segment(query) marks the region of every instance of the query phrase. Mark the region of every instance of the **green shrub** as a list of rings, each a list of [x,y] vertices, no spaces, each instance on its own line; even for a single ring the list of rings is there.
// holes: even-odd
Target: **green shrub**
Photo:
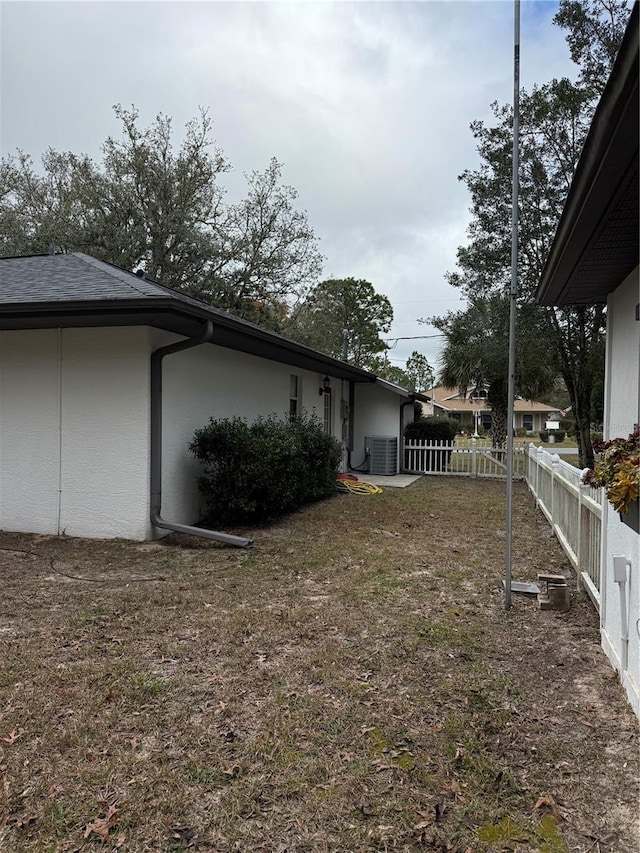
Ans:
[[[541,442],[546,443],[548,442],[549,438],[549,434],[548,430],[540,430],[538,434]]]
[[[433,416],[429,416],[409,424],[405,427],[404,436],[408,441],[419,441],[441,445],[452,446],[460,424],[455,420]],[[424,471],[443,471],[447,468],[452,452],[451,450],[444,450],[435,449],[426,451],[424,459]],[[408,451],[405,460],[405,466],[408,466]]]
[[[435,416],[429,416],[410,423],[405,427],[404,436],[407,440],[433,442],[453,442],[458,431],[459,427],[459,423],[453,419],[443,418]]]
[[[260,418],[250,425],[242,418],[211,420],[207,426],[196,431],[189,449],[204,466],[203,474],[198,479],[199,488],[206,502],[208,516],[216,523],[260,522],[270,520],[292,511],[309,502],[321,499],[336,492],[335,480],[342,456],[341,444],[326,434],[317,419],[298,417],[284,421],[272,416],[268,418]]]
[[[600,431],[593,431],[593,429],[590,433],[590,437],[592,444],[603,440],[603,433]]]
[[[566,436],[566,432],[564,430],[560,429],[555,431],[554,430],[555,440],[558,444],[564,441]]]
[[[522,438],[526,436],[527,434],[527,429],[523,427],[516,427],[515,432],[516,436]]]
[[[564,418],[560,420],[560,428],[565,431],[567,435],[571,436],[575,436],[576,430],[576,424],[574,418]]]

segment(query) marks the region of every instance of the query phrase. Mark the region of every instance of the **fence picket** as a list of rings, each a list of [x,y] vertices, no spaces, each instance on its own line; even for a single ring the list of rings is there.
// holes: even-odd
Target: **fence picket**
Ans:
[[[527,456],[526,481],[539,509],[543,512],[578,575],[578,589],[585,587],[598,611],[600,607],[600,553],[602,514],[602,498],[598,491],[582,484],[582,472],[560,459],[558,455],[546,452],[543,448],[530,445]]]
[[[600,610],[600,553],[602,514],[602,497],[598,491],[582,484],[580,471],[555,455],[531,444],[527,448],[514,448],[514,479],[525,479],[538,507],[547,519],[578,575],[578,588],[586,588],[596,608]],[[444,442],[404,441],[404,467],[406,472],[438,475],[506,479],[506,451],[500,448],[478,447],[476,440],[472,438],[470,447],[448,445]]]
[[[472,440],[470,447],[453,446],[442,441],[430,442],[416,440],[404,442],[404,469],[411,473],[426,473],[436,475],[480,477],[506,479],[506,450],[501,448],[477,447],[476,441]],[[514,448],[514,479],[524,479],[526,455],[523,448]]]

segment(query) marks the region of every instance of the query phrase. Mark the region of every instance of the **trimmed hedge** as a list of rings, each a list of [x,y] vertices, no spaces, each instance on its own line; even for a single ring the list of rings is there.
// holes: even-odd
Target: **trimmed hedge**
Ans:
[[[561,430],[555,430],[551,431],[545,430],[541,430],[539,433],[540,440],[544,443],[548,443],[550,436],[553,436],[556,443],[562,443],[565,439],[566,435],[565,431]]]
[[[564,430],[568,436],[575,436],[576,430],[576,423],[574,418],[564,418],[560,420],[560,429]]]
[[[404,438],[410,441],[420,441],[448,446],[452,447],[460,424],[456,420],[433,416],[429,416],[410,423],[405,427]],[[424,458],[424,471],[445,471],[449,462],[453,450],[442,449],[426,450]],[[408,463],[408,452],[405,459],[405,467]]]
[[[272,520],[309,503],[336,493],[336,476],[342,456],[342,448],[338,441],[326,434],[317,419],[299,417],[283,420],[270,416],[250,423],[239,417],[217,420],[211,419],[207,426],[196,431],[189,449],[204,466],[204,471],[198,480],[199,489],[205,500],[209,519],[216,523],[252,523]]]
[[[409,440],[425,441],[430,442],[453,442],[458,431],[459,427],[459,423],[453,419],[443,418],[435,416],[429,416],[409,423],[405,428],[404,433],[404,437]]]

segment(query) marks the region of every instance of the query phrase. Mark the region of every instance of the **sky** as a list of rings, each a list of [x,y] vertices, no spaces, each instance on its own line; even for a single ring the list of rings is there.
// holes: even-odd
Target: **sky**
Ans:
[[[100,146],[107,137],[121,134],[112,106],[138,107],[141,127],[150,124],[159,112],[172,117],[178,146],[185,125],[204,106],[213,120],[213,136],[234,170],[223,178],[231,201],[242,194],[244,173],[265,168],[273,156],[283,163],[283,181],[298,190],[297,208],[306,210],[325,259],[323,277],[367,279],[393,303],[394,321],[389,335],[391,362],[401,367],[414,349],[420,351],[437,369],[442,342],[433,328],[417,321],[464,307],[457,291],[446,282],[446,273],[455,269],[457,247],[466,243],[470,198],[458,175],[480,165],[469,126],[474,119],[491,120],[491,102],[513,102],[513,3],[509,0],[393,0],[389,2],[306,2],[187,2],[126,2],[31,2],[6,0],[0,3],[0,151],[4,157],[21,148],[37,160],[48,147],[100,157]],[[552,22],[558,0],[523,0],[521,7],[521,83],[524,87],[574,73],[562,33]]]

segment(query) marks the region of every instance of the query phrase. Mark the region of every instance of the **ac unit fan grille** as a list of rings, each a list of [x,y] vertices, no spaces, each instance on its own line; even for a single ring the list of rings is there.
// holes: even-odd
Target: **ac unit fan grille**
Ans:
[[[397,438],[384,436],[370,436],[365,439],[365,446],[369,451],[369,473],[379,475],[395,475],[397,472]]]

